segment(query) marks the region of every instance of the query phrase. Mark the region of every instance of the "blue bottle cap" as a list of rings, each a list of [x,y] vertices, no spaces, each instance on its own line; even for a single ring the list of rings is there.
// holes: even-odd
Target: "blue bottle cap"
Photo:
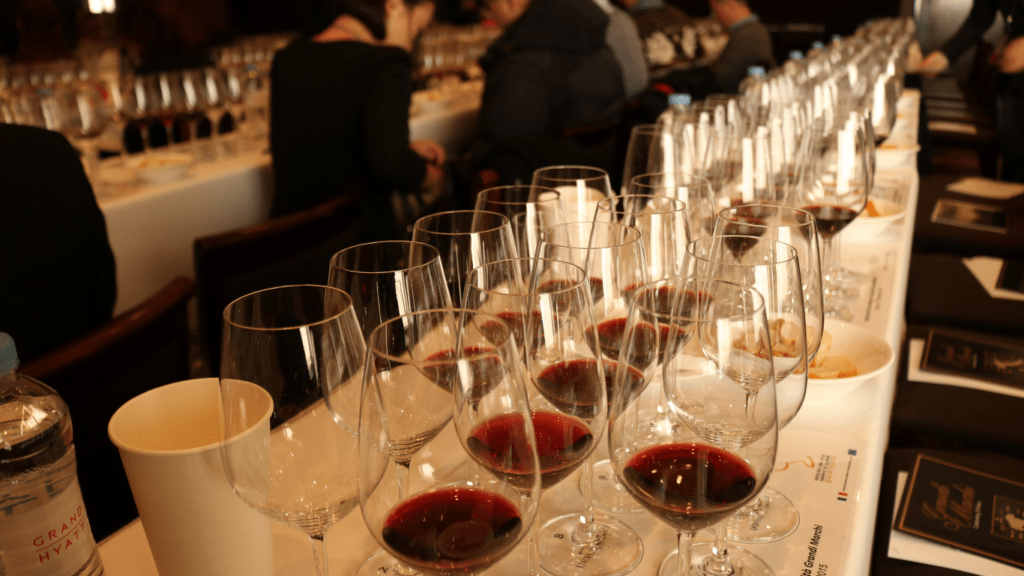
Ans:
[[[789,53],[789,58],[794,60],[798,60],[803,59],[804,56],[802,52],[798,50],[794,50]]]
[[[754,66],[749,66],[747,70],[748,76],[758,76],[758,77],[766,75],[766,69],[762,66],[756,65]]]
[[[7,333],[0,332],[0,377],[7,375],[15,370],[18,364],[18,356],[13,338]]]
[[[668,105],[690,105],[692,102],[692,98],[690,94],[686,93],[673,93],[668,96]]]

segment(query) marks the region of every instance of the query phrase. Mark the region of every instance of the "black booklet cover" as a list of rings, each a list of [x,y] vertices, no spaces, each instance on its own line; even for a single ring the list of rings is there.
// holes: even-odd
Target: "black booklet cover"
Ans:
[[[899,530],[936,541],[1018,567],[1024,568],[1024,484],[924,454],[919,454],[907,483],[895,527]]]
[[[920,365],[922,370],[946,373],[964,377],[980,379],[1024,389],[1024,347],[1017,347],[998,342],[951,331],[930,330]]]

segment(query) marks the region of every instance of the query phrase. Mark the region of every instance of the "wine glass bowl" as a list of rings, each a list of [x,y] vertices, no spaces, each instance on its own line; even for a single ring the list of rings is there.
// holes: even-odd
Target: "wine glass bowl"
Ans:
[[[593,221],[595,204],[601,199],[613,195],[608,173],[600,168],[585,166],[550,166],[534,170],[532,185],[554,189],[560,193],[566,222],[585,221]]]

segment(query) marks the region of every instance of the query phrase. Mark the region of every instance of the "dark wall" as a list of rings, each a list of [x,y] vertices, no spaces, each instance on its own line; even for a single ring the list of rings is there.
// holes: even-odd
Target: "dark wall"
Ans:
[[[899,13],[900,0],[749,0],[750,6],[761,18],[764,22],[771,24],[800,23],[812,23],[825,25],[828,36],[834,34],[847,35],[852,33],[856,27],[868,19],[887,16],[895,16]],[[709,16],[708,0],[666,0],[693,16]]]

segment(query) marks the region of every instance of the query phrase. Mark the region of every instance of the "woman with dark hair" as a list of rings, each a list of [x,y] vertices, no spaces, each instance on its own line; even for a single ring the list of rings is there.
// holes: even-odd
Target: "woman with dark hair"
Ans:
[[[408,114],[412,90],[412,64],[409,52],[415,37],[431,18],[434,5],[420,0],[329,0],[325,5],[328,24],[310,36],[297,39],[276,54],[271,74],[271,147],[276,184],[272,216],[292,213],[344,194],[360,194],[363,217],[361,221],[364,239],[398,238],[392,204],[392,191],[410,195],[443,187],[445,154],[439,144],[428,140],[409,142]]]

